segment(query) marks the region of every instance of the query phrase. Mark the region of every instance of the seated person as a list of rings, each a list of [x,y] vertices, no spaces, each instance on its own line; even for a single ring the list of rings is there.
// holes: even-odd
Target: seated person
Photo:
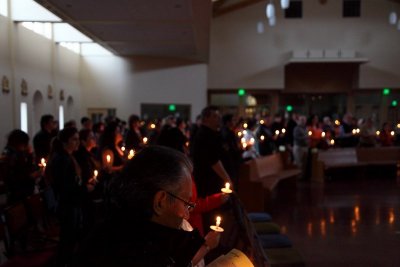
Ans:
[[[183,221],[189,218],[189,212],[195,205],[188,201],[192,195],[191,164],[188,158],[183,154],[168,148],[154,146],[143,149],[129,162],[120,175],[110,183],[111,205],[106,221],[95,229],[81,245],[75,257],[73,266],[112,266],[116,267],[129,266],[191,266],[198,263],[208,250],[214,248],[218,245],[219,233],[211,232],[203,239],[196,229],[190,232],[182,229]]]

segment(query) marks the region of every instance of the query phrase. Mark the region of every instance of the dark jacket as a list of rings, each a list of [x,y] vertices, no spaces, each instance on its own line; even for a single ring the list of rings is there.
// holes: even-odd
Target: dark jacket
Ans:
[[[191,266],[191,260],[204,242],[204,240],[196,230],[192,232],[187,232],[182,230],[169,228],[149,221],[144,221],[117,215],[96,228],[80,246],[74,259],[73,267],[85,267],[90,266],[103,267],[130,267],[134,266],[149,267],[162,267],[166,266],[183,267]]]

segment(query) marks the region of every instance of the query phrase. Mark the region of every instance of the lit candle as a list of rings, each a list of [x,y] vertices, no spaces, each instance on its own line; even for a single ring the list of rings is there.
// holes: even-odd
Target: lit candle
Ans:
[[[242,136],[242,132],[238,132],[237,134],[239,138],[240,137]]]
[[[111,162],[111,156],[110,155],[106,155],[106,160],[109,165]]]
[[[339,126],[340,125],[340,121],[339,120],[335,120],[335,125]]]
[[[358,127],[356,130],[357,135],[358,134],[360,133],[360,129]]]
[[[353,135],[357,134],[356,133],[356,129],[353,129],[352,132]]]
[[[397,126],[397,128],[400,128],[400,123],[398,123]]]
[[[44,158],[41,158],[41,160],[39,166],[43,168],[43,169],[47,166],[46,161]]]
[[[241,139],[241,143],[246,143],[246,140],[243,136]]]
[[[188,140],[185,144],[186,147],[189,147],[189,142]]]
[[[250,139],[250,144],[253,145],[254,145],[255,141],[255,139],[253,138]]]
[[[264,141],[265,140],[265,136],[263,135],[261,135],[260,138],[261,141]]]
[[[147,144],[148,140],[148,138],[146,137],[143,138],[143,143],[146,144]]]
[[[211,225],[210,228],[214,231],[219,232],[223,232],[224,230],[221,226],[220,228],[221,220],[222,220],[220,216],[217,216],[216,219],[216,225]]]
[[[279,133],[279,130],[276,130],[275,133],[275,135],[279,135],[280,131]]]
[[[284,134],[286,133],[286,129],[284,128],[280,131]]]
[[[331,145],[333,146],[335,143],[334,139],[331,139],[330,142]]]
[[[248,125],[247,123],[244,123],[243,126],[244,129],[247,129]]]
[[[94,170],[94,179],[96,183],[97,181],[98,171],[96,170]]]
[[[380,135],[380,131],[376,131],[376,135],[379,136]]]
[[[261,121],[258,123],[263,124],[266,122],[264,120],[259,120]]]
[[[225,193],[229,194],[233,192],[232,191],[230,188],[230,183],[225,183],[225,187],[220,190],[224,193]]]
[[[129,152],[128,157],[129,161],[131,159],[135,156],[135,152],[132,148]]]
[[[324,138],[326,134],[324,133],[326,132],[322,132],[321,135],[322,138]]]
[[[151,129],[155,129],[156,127],[156,126],[153,122],[150,126]]]
[[[395,134],[394,130],[393,132],[392,130],[390,134],[392,135],[390,136],[392,136],[396,135]]]
[[[126,149],[123,145],[121,148],[122,153],[123,151],[124,153]]]
[[[244,149],[248,148],[247,147],[247,143],[242,143],[243,150]]]
[[[312,135],[312,131],[308,131],[308,135],[311,136]]]

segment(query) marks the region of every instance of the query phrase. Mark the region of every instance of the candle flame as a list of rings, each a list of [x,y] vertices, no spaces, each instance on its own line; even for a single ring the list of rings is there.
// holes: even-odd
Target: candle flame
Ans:
[[[129,152],[128,159],[131,159],[135,156],[135,152],[132,148]]]
[[[94,170],[94,177],[97,178],[98,174],[98,170]]]
[[[146,144],[147,144],[148,140],[148,138],[146,137],[143,138],[143,143]]]
[[[123,145],[121,148],[121,151],[125,152],[126,149]]]
[[[308,131],[308,135],[311,136],[312,135],[312,131]]]
[[[334,145],[335,143],[334,139],[331,139],[330,142],[331,145]]]
[[[276,130],[275,133],[275,135],[279,135],[280,131],[278,130]]]
[[[261,135],[260,139],[263,141],[264,141],[265,137],[264,135]]]
[[[221,223],[221,218],[222,217],[218,216],[216,218],[216,226],[219,227]]]
[[[248,125],[247,123],[244,123],[243,126],[244,129],[247,129]]]
[[[258,123],[263,124],[266,122],[264,120],[259,120],[261,121]]]
[[[106,155],[106,159],[107,163],[110,163],[111,161],[111,156],[110,155]]]
[[[230,183],[226,182],[228,183],[225,183],[225,187],[228,191],[230,188]]]
[[[392,136],[396,135],[395,134],[394,130],[393,132],[392,130],[390,134],[392,135],[390,136]]]
[[[376,131],[376,135],[379,136],[380,135],[380,131]]]
[[[153,122],[150,126],[151,129],[155,129],[156,127],[156,126]]]
[[[42,168],[46,167],[47,163],[46,165],[46,160],[43,158],[41,158],[41,164],[40,162],[41,167],[44,167]]]
[[[325,132],[322,132],[321,135],[322,138],[324,138],[326,134]]]

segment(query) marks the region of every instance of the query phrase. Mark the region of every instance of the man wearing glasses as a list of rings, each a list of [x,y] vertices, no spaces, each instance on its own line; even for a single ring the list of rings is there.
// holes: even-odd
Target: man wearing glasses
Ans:
[[[113,266],[117,267],[128,266],[191,266],[199,261],[211,249],[217,247],[219,240],[219,233],[211,232],[203,239],[197,230],[190,232],[182,230],[182,223],[190,217],[189,213],[196,205],[188,200],[192,197],[191,162],[184,154],[165,147],[148,147],[139,152],[127,165],[120,176],[113,181],[110,188],[112,204],[109,215],[105,223],[96,229],[80,247],[73,266]]]

